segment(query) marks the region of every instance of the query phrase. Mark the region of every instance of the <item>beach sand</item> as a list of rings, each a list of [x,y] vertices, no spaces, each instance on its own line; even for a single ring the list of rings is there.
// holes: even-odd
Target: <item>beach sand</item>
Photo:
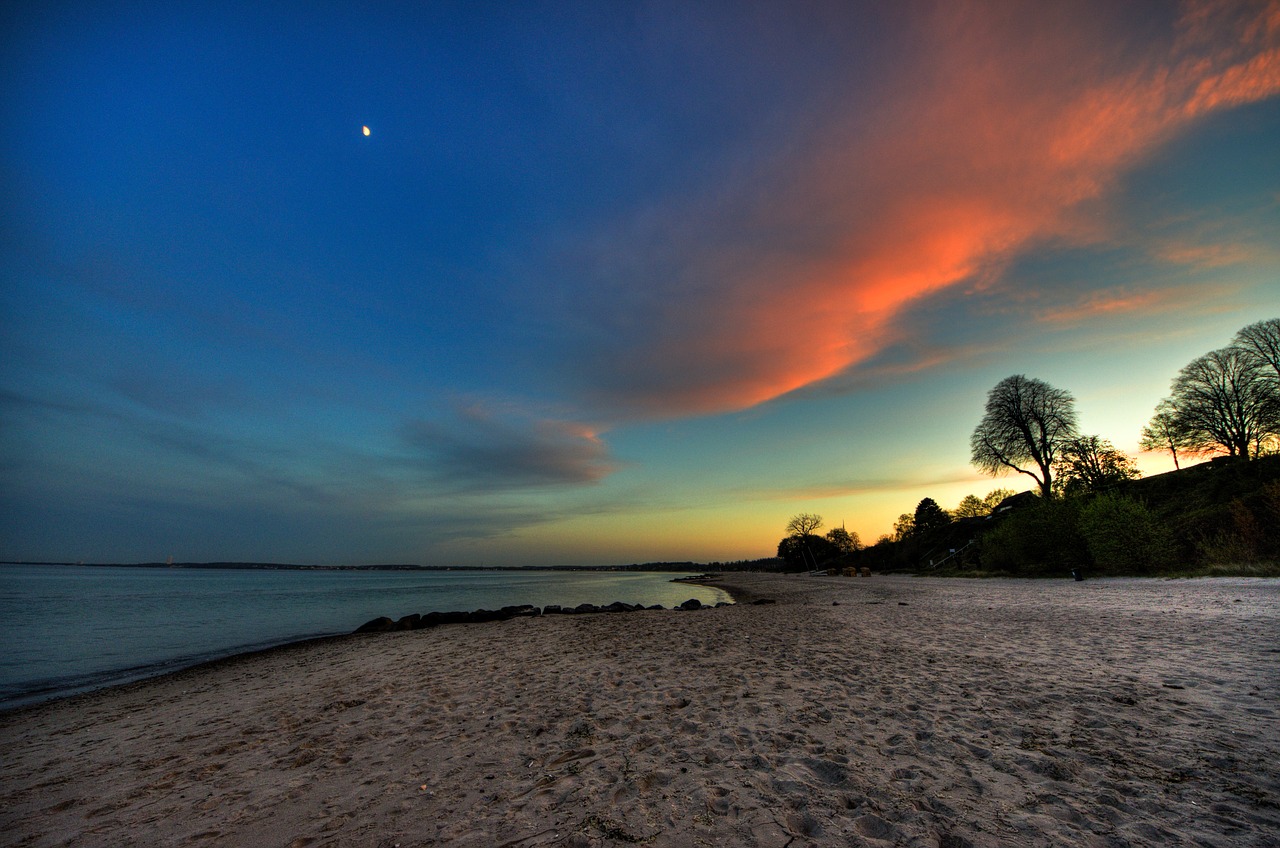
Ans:
[[[698,611],[547,617],[326,640],[267,652],[0,716],[0,843],[5,845],[466,846],[942,846],[1280,845],[1280,580],[962,581],[880,576],[864,579],[725,574],[721,586],[778,602]]]

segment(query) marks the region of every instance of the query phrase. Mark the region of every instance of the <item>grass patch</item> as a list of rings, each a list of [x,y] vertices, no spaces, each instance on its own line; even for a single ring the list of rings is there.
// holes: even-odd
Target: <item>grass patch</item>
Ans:
[[[1220,563],[1182,569],[1165,570],[1160,576],[1175,578],[1222,577],[1240,577],[1273,578],[1280,577],[1280,562]]]

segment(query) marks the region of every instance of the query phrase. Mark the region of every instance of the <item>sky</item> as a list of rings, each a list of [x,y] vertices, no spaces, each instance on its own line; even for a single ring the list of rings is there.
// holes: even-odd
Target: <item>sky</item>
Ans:
[[[0,10],[0,512],[0,559],[117,562],[246,560],[333,564],[534,565],[737,560],[773,556],[790,515],[812,511],[872,542],[927,495],[950,509],[966,494],[1031,487],[1030,477],[986,478],[969,464],[969,438],[997,381],[1022,373],[1073,393],[1082,428],[1137,456],[1140,432],[1180,368],[1280,306],[1280,2],[693,2],[171,3],[49,0]],[[1146,474],[1172,470],[1169,456],[1141,454]]]

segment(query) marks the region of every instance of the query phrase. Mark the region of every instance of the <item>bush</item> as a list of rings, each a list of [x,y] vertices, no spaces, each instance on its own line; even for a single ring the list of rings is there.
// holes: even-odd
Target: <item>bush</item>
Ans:
[[[1079,530],[1097,567],[1105,573],[1146,574],[1173,565],[1175,560],[1175,547],[1170,532],[1142,502],[1119,495],[1105,494],[1092,499],[1080,509]]]
[[[982,567],[987,570],[1032,576],[1064,575],[1074,569],[1088,564],[1090,559],[1087,548],[1078,530],[1079,508],[1076,501],[1055,499],[1045,501],[1014,511],[981,537],[979,553]]]
[[[1280,554],[1280,480],[1266,486],[1259,492],[1246,498],[1236,498],[1228,505],[1226,514],[1231,518],[1226,526],[1214,533],[1202,532],[1196,544],[1201,561],[1208,566],[1255,564],[1275,561]]]

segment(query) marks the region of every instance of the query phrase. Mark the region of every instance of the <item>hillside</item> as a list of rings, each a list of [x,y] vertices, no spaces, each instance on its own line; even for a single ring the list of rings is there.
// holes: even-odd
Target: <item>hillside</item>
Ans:
[[[1280,456],[1269,456],[1246,462],[1223,458],[1167,473],[1123,483],[1108,491],[1048,502],[1032,497],[987,518],[961,520],[902,541],[878,544],[850,556],[847,563],[876,570],[942,574],[997,573],[1031,576],[1067,576],[1074,570],[1096,574],[1280,573]]]

